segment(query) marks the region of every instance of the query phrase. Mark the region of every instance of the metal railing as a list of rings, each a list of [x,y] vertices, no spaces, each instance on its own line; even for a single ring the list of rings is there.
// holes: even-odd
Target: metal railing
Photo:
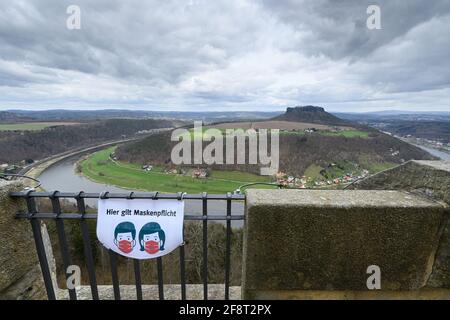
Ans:
[[[108,198],[121,199],[180,199],[202,201],[202,212],[198,215],[185,215],[183,219],[202,221],[202,265],[203,299],[208,300],[208,221],[215,220],[226,222],[225,274],[224,281],[225,286],[224,299],[229,300],[230,274],[231,240],[232,233],[231,220],[244,220],[244,215],[232,214],[232,201],[245,201],[245,195],[239,194],[187,194],[179,193],[173,194],[132,192],[128,193],[87,193],[83,192],[71,193],[55,191],[51,192],[37,192],[33,190],[21,192],[11,192],[10,197],[25,199],[27,206],[27,212],[18,212],[15,218],[26,219],[30,221],[47,294],[49,299],[53,300],[57,298],[53,284],[42,235],[40,220],[54,220],[56,224],[56,232],[60,246],[63,267],[65,271],[72,264],[64,226],[64,220],[69,219],[79,220],[82,234],[83,245],[92,297],[95,301],[99,299],[94,260],[90,237],[86,219],[97,219],[97,213],[87,213],[84,199]],[[108,249],[114,295],[115,300],[121,300],[117,265],[117,254]],[[180,265],[181,299],[186,300],[185,245],[178,247]],[[226,215],[208,215],[208,200],[221,200],[226,202]],[[134,266],[136,296],[138,300],[143,299],[140,266],[140,261],[132,258]],[[163,257],[157,257],[157,270],[159,299],[164,300],[163,261]],[[62,213],[60,199],[75,199],[78,212],[72,213]],[[36,198],[49,198],[52,205],[52,212],[39,212],[36,202]],[[77,300],[76,289],[68,289],[70,300]]]

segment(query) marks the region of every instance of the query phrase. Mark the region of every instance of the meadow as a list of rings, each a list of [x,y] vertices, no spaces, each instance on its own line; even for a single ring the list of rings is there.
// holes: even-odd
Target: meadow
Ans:
[[[141,166],[136,164],[112,160],[109,155],[114,152],[114,148],[109,148],[94,153],[80,163],[79,168],[83,175],[94,181],[118,186],[125,188],[137,190],[167,192],[172,193],[180,191],[191,193],[199,193],[203,192],[216,193],[221,193],[232,192],[242,185],[255,182],[271,182],[271,178],[266,176],[261,176],[250,173],[235,171],[227,171],[211,170],[209,178],[203,179],[192,178],[188,170],[186,175],[180,174],[166,173],[164,168],[160,166],[156,166],[150,171],[144,171]],[[261,187],[271,188],[271,186],[266,186],[262,185]]]

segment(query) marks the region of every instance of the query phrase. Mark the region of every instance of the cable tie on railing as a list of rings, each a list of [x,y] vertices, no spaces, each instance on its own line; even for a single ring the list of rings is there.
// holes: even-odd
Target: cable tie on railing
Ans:
[[[77,195],[76,194],[75,199],[80,199],[83,197],[80,195],[84,194],[84,191],[79,191]]]
[[[85,204],[83,199],[82,194],[84,194],[84,191],[80,191],[75,197],[76,201],[77,201],[77,205],[78,209],[81,214],[81,219],[84,219],[86,214],[86,209]]]
[[[35,210],[31,210],[31,202],[30,204],[31,198],[32,198],[30,194],[36,190],[31,189],[26,191],[25,196],[27,204],[28,210],[28,214],[29,218],[31,218],[37,213],[32,211],[37,211]]]
[[[128,194],[127,199],[132,200],[134,197],[134,193],[132,190],[129,195]]]
[[[156,190],[152,196],[152,200],[158,200],[158,193],[160,192],[157,191]]]
[[[56,218],[60,217],[61,213],[62,213],[61,210],[59,203],[57,200],[57,196],[59,193],[58,189],[57,191],[56,189],[49,197],[52,203],[52,206],[54,211],[56,215]]]
[[[109,193],[109,191],[103,191],[102,193],[101,191],[100,198],[101,199],[105,199],[109,198],[107,196]]]
[[[34,191],[33,189],[29,189],[29,191],[28,189],[25,195],[26,198],[30,198],[30,194]]]
[[[183,200],[186,193],[187,192],[178,192],[177,195],[177,200],[181,201],[182,200]]]

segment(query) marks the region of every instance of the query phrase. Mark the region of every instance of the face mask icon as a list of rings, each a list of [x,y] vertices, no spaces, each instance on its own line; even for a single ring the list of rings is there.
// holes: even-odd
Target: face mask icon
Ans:
[[[136,243],[135,241],[136,231],[133,223],[129,222],[122,222],[117,225],[114,232],[114,242],[120,251],[127,254],[132,251]]]
[[[141,248],[140,250],[148,253],[149,254],[155,254],[159,252],[164,250],[165,238],[165,232],[161,228],[159,224],[154,222],[152,222],[144,225],[141,229],[139,233],[139,241]]]
[[[148,241],[146,242],[145,243],[145,251],[150,254],[154,254],[158,252],[160,249],[160,243],[156,241]]]
[[[119,240],[119,244],[118,246],[121,251],[125,253],[129,253],[131,252],[133,248],[132,241],[125,240],[121,240],[120,242]]]

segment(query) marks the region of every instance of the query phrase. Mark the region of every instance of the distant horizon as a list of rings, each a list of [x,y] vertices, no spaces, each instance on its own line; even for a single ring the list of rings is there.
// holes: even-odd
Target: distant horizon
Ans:
[[[7,112],[28,111],[32,112],[65,111],[85,112],[106,111],[114,111],[149,112],[172,113],[240,113],[238,112],[247,113],[280,113],[285,112],[289,106],[283,109],[264,111],[266,110],[224,110],[202,111],[175,110],[147,109],[114,108],[84,109],[55,108],[45,109],[31,109],[27,108],[7,109],[0,109],[0,112]],[[430,110],[426,111],[422,110],[414,111],[394,109],[384,109],[377,111],[336,111],[330,110],[325,107],[323,107],[327,113],[344,113],[355,114],[378,113],[418,114],[445,113],[450,113],[450,110]],[[319,108],[323,106],[318,105]],[[296,107],[295,105],[290,107]],[[296,105],[299,106],[304,106],[302,105]]]

